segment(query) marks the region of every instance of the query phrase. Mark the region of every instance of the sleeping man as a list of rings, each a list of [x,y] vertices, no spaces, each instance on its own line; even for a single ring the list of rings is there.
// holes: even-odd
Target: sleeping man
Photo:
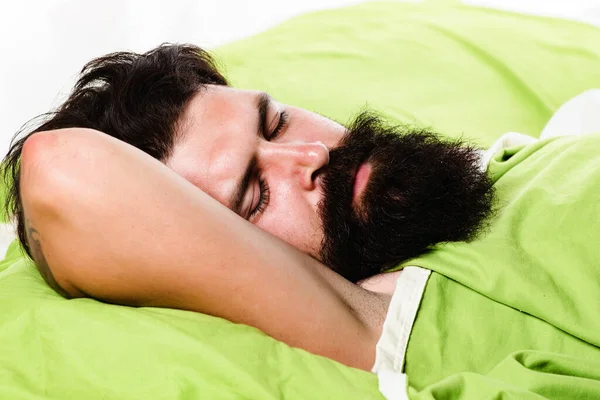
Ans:
[[[388,125],[370,111],[361,113],[345,127],[322,116],[278,102],[265,93],[230,88],[206,52],[194,46],[165,45],[145,54],[117,53],[96,59],[86,66],[70,97],[37,128],[14,143],[3,164],[10,186],[7,208],[17,221],[20,241],[50,286],[67,298],[89,297],[116,304],[178,308],[210,314],[257,327],[276,339],[352,366],[399,378],[406,372],[411,391],[443,393],[444,388],[462,385],[495,394],[499,389],[540,392],[554,381],[534,374],[549,365],[582,391],[599,391],[600,361],[600,232],[600,137],[593,135],[535,141],[516,136],[511,145],[486,153],[460,141],[443,139],[423,128]]]

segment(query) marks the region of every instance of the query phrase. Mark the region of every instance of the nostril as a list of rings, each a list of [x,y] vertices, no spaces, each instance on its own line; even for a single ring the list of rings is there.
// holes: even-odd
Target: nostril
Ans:
[[[314,171],[311,175],[311,180],[314,182],[318,177],[320,175],[324,172],[324,168],[326,167],[322,167]]]

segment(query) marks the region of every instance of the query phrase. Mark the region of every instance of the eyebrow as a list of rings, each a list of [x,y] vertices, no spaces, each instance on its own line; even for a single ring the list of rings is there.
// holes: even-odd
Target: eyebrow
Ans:
[[[247,192],[252,175],[256,168],[257,160],[256,154],[254,154],[249,161],[241,178],[236,186],[230,201],[231,209],[239,215],[241,211],[240,209],[246,192]],[[266,93],[262,92],[257,95],[256,107],[258,116],[257,121],[257,135],[265,137],[266,135],[266,120],[269,106],[272,100],[271,96]]]

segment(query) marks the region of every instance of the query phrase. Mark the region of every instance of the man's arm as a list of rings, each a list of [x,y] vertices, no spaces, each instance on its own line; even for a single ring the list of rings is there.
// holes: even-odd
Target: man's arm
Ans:
[[[26,218],[25,226],[28,243],[34,260],[39,271],[42,275],[45,281],[56,291],[64,297],[69,298],[71,297],[69,293],[64,290],[55,280],[44,254],[41,243],[41,238],[39,233],[33,226],[30,220]]]
[[[206,313],[257,327],[276,339],[363,369],[370,369],[374,359],[374,349],[385,313],[385,300],[346,281],[307,255],[245,221],[162,164],[135,148],[101,133],[83,129],[37,133],[27,141],[22,152],[21,191],[32,249],[40,270],[47,269],[49,280],[70,297],[91,297],[117,304],[178,308]]]

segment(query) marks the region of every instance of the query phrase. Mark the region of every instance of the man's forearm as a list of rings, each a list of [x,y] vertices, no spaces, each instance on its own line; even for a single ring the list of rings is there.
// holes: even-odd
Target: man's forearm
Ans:
[[[378,331],[354,311],[372,300],[380,304],[380,299],[340,278],[313,259],[240,218],[156,160],[134,148],[100,133],[87,130],[71,130],[67,132],[49,132],[39,139],[47,144],[38,146],[45,154],[33,151],[29,159],[24,158],[23,177],[27,176],[28,162],[34,159],[52,169],[42,181],[45,191],[38,188],[27,198],[27,189],[23,191],[24,208],[40,237],[45,259],[57,282],[69,295],[80,296],[84,293],[101,300],[122,304],[179,308],[211,314],[254,326],[287,343],[365,369],[371,368]],[[50,190],[55,192],[48,197],[53,201],[40,201],[41,206],[30,200]],[[44,207],[52,212],[40,212]]]

